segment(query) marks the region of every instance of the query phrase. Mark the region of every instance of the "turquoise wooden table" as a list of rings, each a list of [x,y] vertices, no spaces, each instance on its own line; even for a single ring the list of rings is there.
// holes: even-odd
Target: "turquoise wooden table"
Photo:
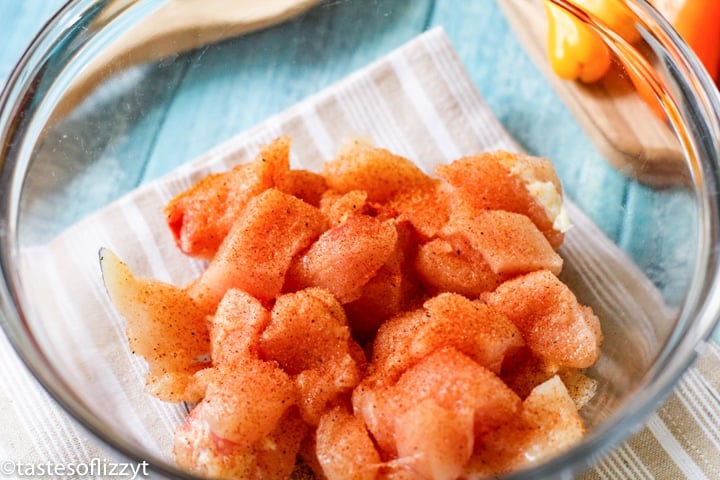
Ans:
[[[314,11],[282,27],[286,36],[288,29],[318,31],[315,41],[306,37],[290,52],[278,39],[279,29],[275,28],[256,34],[251,45],[241,40],[226,42],[225,48],[192,52],[190,60],[154,73],[162,87],[157,94],[173,96],[167,108],[143,117],[141,125],[128,131],[128,138],[123,143],[102,144],[102,139],[94,139],[97,148],[104,148],[108,155],[142,155],[147,159],[142,169],[127,177],[127,183],[138,184],[161,174],[352,72],[430,27],[444,25],[478,88],[499,119],[524,148],[536,154],[550,157],[555,161],[567,191],[607,234],[627,249],[633,250],[634,232],[627,228],[626,219],[652,195],[601,161],[589,159],[581,163],[566,153],[580,149],[600,157],[550,86],[544,82],[523,82],[524,77],[541,75],[524,53],[508,26],[494,0],[416,0],[385,11],[381,2],[358,2],[333,12],[333,17]],[[4,80],[22,51],[47,18],[65,2],[59,0],[3,0],[0,4],[0,20],[6,39],[0,53],[0,81]],[[222,63],[233,55],[250,59],[243,71],[227,74]],[[497,46],[475,42],[476,31],[494,30]],[[328,65],[314,60],[327,54],[341,60]],[[227,101],[242,91],[253,91],[253,96],[242,96],[242,102]],[[179,137],[170,132],[179,127],[194,134]],[[625,209],[607,210],[606,205],[623,203]],[[217,122],[195,122],[195,118],[218,118]],[[302,83],[296,81],[298,68],[303,68]],[[463,20],[469,16],[477,20],[471,24]],[[583,185],[583,192],[576,191],[573,185]],[[276,54],[271,58],[266,57],[268,50]],[[252,53],[262,49],[262,56]],[[645,251],[646,255],[662,253]],[[363,48],[354,48],[360,42]]]
[[[554,90],[527,56],[510,29],[495,0],[414,0],[410,2],[375,1],[353,2],[338,9],[314,9],[282,26],[252,34],[252,43],[240,39],[225,41],[219,48],[201,49],[147,67],[145,72],[158,86],[149,98],[126,97],[124,101],[108,105],[98,120],[114,130],[105,134],[79,131],[65,140],[67,151],[59,160],[81,172],[72,188],[78,199],[71,210],[64,211],[62,221],[44,234],[52,236],[69,223],[92,211],[94,203],[86,199],[109,201],[138,185],[159,176],[353,72],[433,26],[444,25],[474,83],[499,120],[525,150],[554,160],[568,196],[586,212],[606,235],[641,265],[649,265],[658,258],[683,259],[682,242],[661,242],[649,237],[642,218],[669,192],[655,191],[619,173],[604,161]],[[0,55],[0,85],[4,83],[17,59],[42,25],[63,4],[63,0],[0,0],[0,30],[5,33]],[[654,279],[667,298],[677,300],[682,290],[671,277]],[[99,191],[92,177],[108,170],[121,173],[116,184]],[[288,31],[315,31],[315,37],[304,36],[290,48],[279,37],[287,37]],[[687,204],[681,200],[664,204],[668,215],[685,216]],[[235,57],[243,57],[244,68],[229,71],[222,66]],[[492,31],[493,45],[476,41],[478,31]],[[83,170],[87,153],[101,156],[97,166]],[[586,151],[581,162],[569,152]],[[126,158],[142,158],[142,162],[123,163]],[[331,53],[336,62],[320,61]],[[176,131],[192,132],[178,137]]]

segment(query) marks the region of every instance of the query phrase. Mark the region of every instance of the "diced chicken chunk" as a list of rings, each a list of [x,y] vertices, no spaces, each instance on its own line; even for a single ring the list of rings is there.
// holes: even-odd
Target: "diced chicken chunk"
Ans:
[[[477,212],[462,211],[453,213],[448,223],[442,230],[442,236],[459,248],[470,248],[471,252],[481,257],[496,275],[526,273],[542,269],[548,270],[557,275],[561,270],[563,261],[540,231],[525,215],[499,210],[486,210]]]
[[[473,255],[464,244],[459,248],[455,248],[449,241],[439,238],[430,241],[419,248],[415,263],[415,268],[424,285],[436,293],[447,292],[458,293],[471,298],[476,298],[484,292],[492,291],[503,281],[507,279],[507,275],[500,275],[492,271],[487,262],[479,255]]]
[[[336,159],[326,163],[323,168],[323,173],[330,188],[338,192],[343,193],[355,190],[362,190],[367,192],[368,201],[375,202],[385,202],[402,192],[425,187],[432,184],[433,180],[423,172],[411,161],[388,151],[357,140],[352,140],[343,145]]]
[[[260,335],[270,321],[270,314],[259,301],[242,290],[234,289],[229,289],[225,294],[219,304],[217,309],[210,322],[211,346],[211,356],[214,366],[231,365],[247,357],[257,356],[259,347]]]
[[[536,463],[566,450],[581,440],[585,433],[585,426],[575,407],[573,400],[559,377],[554,376],[534,389],[523,402],[520,414],[508,423],[480,438],[475,448],[475,453],[465,469],[465,474],[472,477],[495,476]]]
[[[263,147],[254,162],[239,165],[226,172],[209,175],[187,190],[174,197],[164,208],[168,225],[180,250],[191,256],[208,259],[212,258],[228,233],[237,217],[253,197],[272,187],[289,173],[289,160],[290,138],[280,137],[269,145]]]
[[[311,247],[294,261],[289,272],[286,288],[295,289],[309,287],[319,287],[328,290],[343,304],[357,299],[361,296],[363,287],[387,261],[395,249],[398,236],[394,220],[384,221],[369,216],[351,216],[343,223],[324,232]]]
[[[462,205],[475,211],[490,210],[501,210],[527,215],[549,241],[553,248],[559,247],[564,237],[563,232],[554,228],[555,212],[549,212],[542,201],[527,187],[535,181],[549,182],[554,188],[559,198],[561,192],[560,184],[549,160],[502,151],[494,151],[475,156],[461,158],[446,165],[439,166],[436,170],[436,174],[444,183],[444,189],[448,192],[452,206]]]
[[[343,407],[336,407],[323,414],[316,431],[316,454],[324,475],[329,480],[375,480],[381,463],[380,456],[363,422]]]
[[[107,248],[100,251],[100,259],[104,283],[111,299],[119,313],[124,317],[127,324],[126,332],[131,350],[147,361],[149,369],[146,378],[148,390],[159,398],[168,401],[181,401],[187,399],[186,392],[194,373],[207,366],[206,357],[210,350],[210,341],[205,319],[208,311],[194,301],[183,289],[160,281],[136,277],[127,265]]]
[[[303,418],[310,424],[316,425],[327,405],[339,401],[344,397],[349,399],[352,389],[359,383],[361,376],[361,366],[356,362],[353,350],[359,349],[351,337],[349,327],[342,307],[330,293],[317,287],[279,296],[271,314],[271,321],[260,338],[260,351],[263,358],[278,362],[286,372],[292,375],[299,395],[299,404]]]
[[[271,188],[251,200],[228,234],[215,257],[200,277],[190,288],[191,296],[203,304],[216,305],[228,288],[239,288],[261,300],[271,300],[280,292],[293,257],[313,243],[324,230],[327,221],[318,209],[292,196]]]
[[[519,329],[529,348],[539,357],[552,364],[576,368],[586,368],[594,364],[599,358],[602,336],[599,320],[589,308],[580,304],[570,289],[549,271],[541,270],[507,281],[485,297],[487,304],[510,319]]]
[[[422,309],[399,315],[383,324],[375,339],[370,374],[376,376],[381,375],[391,379],[395,379],[414,364],[441,347],[452,346],[493,372],[498,373],[506,355],[523,346],[524,342],[518,328],[510,321],[502,315],[485,305],[473,302],[458,294],[443,293],[425,302]]]

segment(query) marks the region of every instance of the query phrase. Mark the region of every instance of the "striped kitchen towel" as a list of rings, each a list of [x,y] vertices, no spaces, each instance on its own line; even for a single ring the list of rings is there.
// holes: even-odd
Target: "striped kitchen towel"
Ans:
[[[202,272],[203,264],[180,255],[165,225],[163,206],[170,198],[210,172],[220,171],[254,158],[259,146],[284,133],[292,137],[292,165],[318,171],[323,162],[333,158],[340,141],[349,135],[369,137],[374,143],[413,160],[430,173],[436,165],[485,150],[519,148],[494,117],[474,87],[443,31],[436,28],[337,84],[244,133],[163,178],[142,187],[72,227],[51,242],[23,251],[22,284],[38,300],[28,306],[28,324],[38,345],[42,346],[66,384],[74,386],[80,406],[113,427],[127,448],[142,450],[146,459],[171,462],[172,434],[187,413],[186,405],[162,403],[144,392],[144,363],[129,351],[122,322],[106,295],[98,265],[98,248],[109,247],[139,274],[183,286]],[[590,373],[601,381],[598,393],[583,413],[591,427],[627,398],[622,396],[642,374],[643,365],[652,361],[676,313],[647,278],[578,208],[568,205],[574,225],[561,251],[566,260],[563,274],[584,303],[592,305],[604,322],[606,338],[604,357]],[[711,343],[668,398],[633,437],[599,459],[583,478],[720,479],[720,348]],[[78,464],[113,455],[106,448],[89,438],[40,389],[4,340],[0,344],[0,395],[5,408],[0,410],[4,435],[0,435],[0,460],[23,464],[51,463]]]

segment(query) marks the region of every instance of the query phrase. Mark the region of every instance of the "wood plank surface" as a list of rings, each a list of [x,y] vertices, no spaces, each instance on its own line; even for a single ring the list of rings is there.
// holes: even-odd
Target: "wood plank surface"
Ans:
[[[145,179],[153,178],[165,172],[179,161],[191,159],[215,145],[277,113],[371,62],[422,32],[432,5],[431,0],[417,0],[412,2],[328,2],[285,24],[258,33],[228,41],[209,49],[200,49],[191,57],[185,77],[177,92],[148,158],[148,167]],[[192,132],[192,135],[180,135],[176,132]],[[226,68],[230,62],[235,67]]]
[[[0,49],[0,85],[4,85],[5,81],[9,76],[11,71],[26,49],[30,42],[45,23],[63,4],[65,0],[5,0],[0,3],[0,24],[3,34],[3,43]]]

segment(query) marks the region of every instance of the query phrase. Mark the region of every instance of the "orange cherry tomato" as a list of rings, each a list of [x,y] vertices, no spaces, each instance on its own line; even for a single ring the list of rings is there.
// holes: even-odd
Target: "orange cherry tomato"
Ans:
[[[693,50],[713,78],[716,82],[720,80],[720,0],[685,0],[679,9],[675,18],[672,22],[675,29]]]

